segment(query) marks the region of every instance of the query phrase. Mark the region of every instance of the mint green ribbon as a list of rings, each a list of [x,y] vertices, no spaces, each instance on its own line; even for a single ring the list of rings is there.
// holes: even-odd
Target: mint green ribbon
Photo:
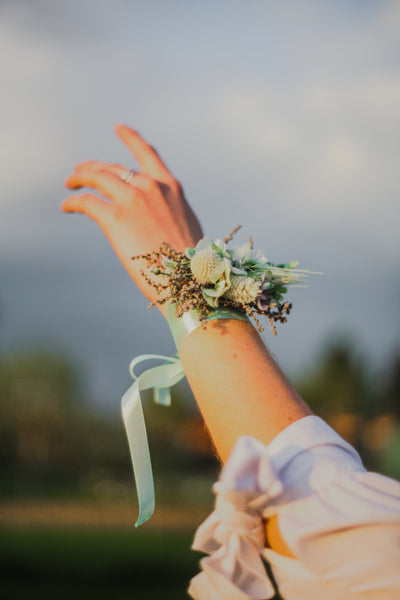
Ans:
[[[169,357],[160,355],[146,354],[135,358],[130,364],[130,372],[135,381],[122,397],[121,404],[122,417],[127,436],[134,473],[139,504],[139,515],[134,527],[139,526],[151,517],[154,511],[155,503],[155,497],[151,461],[145,423],[141,400],[140,391],[152,388],[154,389],[154,401],[158,404],[166,406],[171,405],[170,388],[184,378],[185,374],[180,359],[176,357]],[[134,367],[142,361],[155,359],[164,360],[167,364],[151,368],[144,372],[139,376],[135,376]]]
[[[171,406],[170,387],[176,384],[186,376],[181,362],[178,356],[170,357],[162,355],[147,354],[139,356],[132,360],[129,367],[130,373],[135,381],[122,397],[121,404],[122,417],[127,436],[133,468],[139,505],[139,515],[134,527],[139,526],[151,517],[154,511],[155,505],[154,483],[149,449],[140,391],[152,388],[154,400],[158,405]],[[176,305],[169,304],[167,308],[167,319],[178,350],[185,338],[201,324],[196,310],[185,313],[179,320],[175,316]],[[223,309],[217,309],[208,316],[207,320],[222,319],[232,319],[250,321],[245,313]],[[166,364],[148,369],[138,376],[134,373],[134,368],[141,362],[154,359],[164,361]]]
[[[178,351],[180,348],[184,340],[190,333],[199,327],[202,323],[199,318],[199,310],[193,310],[186,312],[179,318],[175,317],[176,308],[175,304],[168,303],[166,313],[166,317]],[[207,317],[207,321],[223,319],[229,319],[240,320],[250,322],[248,315],[244,312],[239,311],[226,308],[217,308],[211,312]]]

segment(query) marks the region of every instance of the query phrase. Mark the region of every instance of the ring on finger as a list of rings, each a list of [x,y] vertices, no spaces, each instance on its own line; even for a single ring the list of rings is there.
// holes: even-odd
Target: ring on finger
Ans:
[[[138,174],[138,172],[132,169],[131,169],[127,171],[122,175],[121,176],[121,180],[127,183],[128,183],[132,180],[134,176]]]

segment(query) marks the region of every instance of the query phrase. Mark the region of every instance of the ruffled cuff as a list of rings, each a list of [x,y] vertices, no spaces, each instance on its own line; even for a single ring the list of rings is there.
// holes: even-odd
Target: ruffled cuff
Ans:
[[[266,446],[254,438],[243,436],[238,441],[221,474],[220,480],[212,488],[217,497],[215,510],[197,530],[192,548],[210,555],[200,561],[202,572],[193,578],[188,591],[194,600],[263,600],[275,596],[275,589],[267,574],[261,556],[265,540],[262,513],[267,504],[278,497],[282,492],[282,486],[273,469]]]
[[[284,597],[291,598],[347,598],[359,596],[383,599],[399,597],[398,557],[400,489],[399,483],[377,474],[366,472],[356,451],[318,417],[311,415],[294,422],[282,431],[266,446],[252,437],[240,437],[221,474],[220,480],[213,488],[217,496],[215,512],[199,527],[192,547],[210,555],[199,562],[203,571],[192,580],[189,592],[195,600],[262,600],[274,597],[275,581]],[[288,559],[265,547],[263,519],[279,514],[279,530],[296,559]],[[274,576],[274,584],[269,578],[260,554],[269,562]]]
[[[275,593],[274,586],[267,573],[260,555],[264,550],[264,530],[263,519],[281,512],[285,506],[313,494],[314,488],[311,475],[316,455],[329,456],[329,462],[334,464],[337,459],[337,449],[341,451],[341,460],[345,455],[347,468],[363,470],[362,463],[356,451],[339,436],[320,418],[312,415],[294,422],[277,435],[268,446],[248,435],[239,438],[221,474],[220,480],[212,487],[217,497],[215,510],[196,532],[192,548],[211,555],[199,561],[203,571],[190,582],[189,593],[196,600],[256,600],[272,598]],[[322,471],[329,477],[329,471],[324,460]]]

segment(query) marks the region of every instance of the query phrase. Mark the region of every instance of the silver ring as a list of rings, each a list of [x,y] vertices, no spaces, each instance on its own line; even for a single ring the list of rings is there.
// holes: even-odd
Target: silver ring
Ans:
[[[121,176],[121,180],[127,183],[128,183],[132,180],[134,176],[138,174],[135,170],[131,169],[132,170],[128,170],[125,174]]]

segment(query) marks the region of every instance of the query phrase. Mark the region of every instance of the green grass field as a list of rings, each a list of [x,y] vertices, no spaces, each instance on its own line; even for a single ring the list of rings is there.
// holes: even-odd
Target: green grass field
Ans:
[[[186,591],[190,578],[198,572],[198,562],[201,555],[190,550],[193,532],[172,531],[144,531],[136,530],[124,531],[108,529],[61,529],[40,527],[0,526],[0,574],[2,597],[8,600],[52,600],[109,599],[178,600],[188,598]]]

